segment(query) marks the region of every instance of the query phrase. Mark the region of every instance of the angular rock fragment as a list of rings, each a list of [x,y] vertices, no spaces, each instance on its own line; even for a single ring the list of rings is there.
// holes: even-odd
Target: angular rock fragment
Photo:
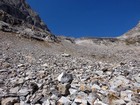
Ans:
[[[78,94],[74,100],[74,103],[82,105],[88,105],[89,104],[87,100],[87,94],[83,92],[82,92],[78,93]]]
[[[39,88],[37,84],[33,82],[30,83],[30,87],[32,90],[32,94],[34,94]]]
[[[10,89],[10,93],[17,93],[19,89],[19,87],[15,87]]]
[[[73,78],[72,74],[68,74],[68,73],[63,72],[58,76],[57,80],[58,78],[58,82],[59,81],[62,83],[71,83],[73,79]]]
[[[64,97],[62,96],[58,101],[57,105],[71,105],[71,101],[66,97]]]
[[[19,102],[19,98],[17,97],[10,97],[2,99],[1,104],[2,105],[14,105],[14,104]]]
[[[58,84],[57,88],[58,86],[58,90],[60,94],[65,96],[70,94],[69,90],[70,88],[70,84],[66,83],[62,84],[61,82],[60,84]]]
[[[91,91],[91,87],[86,85],[87,84],[81,84],[79,88],[81,92],[82,91],[88,93],[92,92]]]
[[[51,105],[50,101],[48,100],[47,100],[43,102],[42,105]]]
[[[72,55],[65,53],[64,53],[60,55],[62,55],[62,57],[70,57]]]
[[[77,89],[71,88],[69,89],[70,95],[76,94],[78,91]]]
[[[27,88],[21,88],[18,93],[20,96],[27,96],[29,94],[30,90]]]
[[[125,101],[121,99],[117,99],[119,100],[113,100],[111,104],[114,105],[126,105]]]

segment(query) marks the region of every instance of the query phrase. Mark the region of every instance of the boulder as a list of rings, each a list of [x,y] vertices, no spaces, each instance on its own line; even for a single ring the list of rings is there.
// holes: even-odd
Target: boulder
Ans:
[[[71,83],[73,79],[73,78],[72,74],[68,74],[68,73],[63,72],[57,77],[59,78],[57,78],[59,82],[64,83]]]
[[[61,82],[59,85],[58,83],[58,90],[60,94],[65,96],[70,94],[69,90],[70,88],[70,84],[66,83],[62,84]]]

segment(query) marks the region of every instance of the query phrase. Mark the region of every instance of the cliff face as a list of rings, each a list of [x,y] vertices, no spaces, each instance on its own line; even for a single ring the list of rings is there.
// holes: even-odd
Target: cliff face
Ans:
[[[49,30],[45,24],[44,24],[40,18],[37,13],[34,12],[26,2],[25,0],[1,0],[0,3],[0,20],[5,21],[3,22],[9,23],[13,25],[21,24],[25,23],[23,24],[30,24],[42,29],[45,30],[49,31]]]
[[[0,30],[4,31],[5,32],[10,32],[19,34],[19,36],[22,36],[27,38],[31,38],[43,41],[55,41],[56,39],[57,38],[53,35],[52,34],[48,28],[43,22],[37,13],[32,10],[30,6],[26,3],[26,0],[0,0]]]

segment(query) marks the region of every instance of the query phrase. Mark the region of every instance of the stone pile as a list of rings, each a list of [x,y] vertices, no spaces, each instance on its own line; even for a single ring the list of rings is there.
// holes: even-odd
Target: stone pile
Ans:
[[[67,55],[69,54],[55,55],[42,55],[35,59],[33,56],[26,56],[21,54],[17,52],[18,53],[14,55],[9,57],[8,55],[4,54],[0,54],[0,99],[1,105],[139,105],[140,103],[140,62],[135,60],[134,61],[122,62],[120,64],[116,64],[89,60],[82,58],[78,58]]]

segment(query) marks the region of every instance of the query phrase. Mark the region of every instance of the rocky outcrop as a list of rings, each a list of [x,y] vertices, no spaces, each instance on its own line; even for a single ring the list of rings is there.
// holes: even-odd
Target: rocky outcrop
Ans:
[[[3,22],[9,23],[13,25],[21,24],[22,23],[34,25],[37,27],[41,28],[41,29],[49,31],[49,30],[45,24],[44,24],[40,18],[37,13],[35,13],[25,1],[26,0],[1,0],[0,3],[0,11],[1,9],[0,14],[1,12],[0,17],[1,17],[0,20],[5,21]]]
[[[53,35],[52,35],[50,31],[40,18],[37,13],[34,12],[26,2],[25,0],[1,0],[0,3],[0,30],[6,32],[10,32],[19,34],[19,36],[24,36],[22,37],[30,38],[42,41],[49,41],[53,42],[56,41],[56,37]]]

